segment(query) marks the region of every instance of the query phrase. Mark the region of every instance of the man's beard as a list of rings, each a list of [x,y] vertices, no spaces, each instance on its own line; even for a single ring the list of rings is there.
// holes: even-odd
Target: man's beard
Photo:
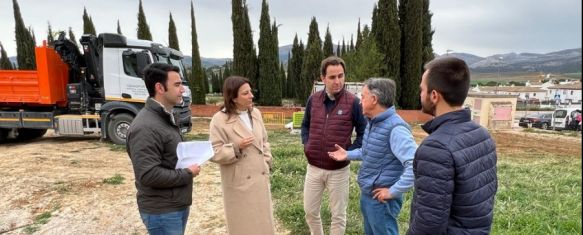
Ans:
[[[432,103],[429,99],[430,98],[426,98],[423,102],[423,99],[421,103],[422,108],[422,112],[428,114],[432,116],[435,116],[436,105]]]

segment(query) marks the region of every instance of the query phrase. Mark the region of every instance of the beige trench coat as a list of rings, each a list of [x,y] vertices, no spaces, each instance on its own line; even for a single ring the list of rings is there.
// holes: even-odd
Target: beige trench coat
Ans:
[[[237,115],[230,116],[222,111],[217,112],[213,117],[210,124],[210,138],[214,151],[214,155],[211,161],[219,164],[220,168],[225,212],[227,223],[227,229],[230,235],[240,234],[245,235],[271,235],[275,233],[270,186],[270,168],[272,158],[266,132],[260,111],[254,108],[251,112],[253,131],[249,130]],[[242,139],[252,135],[256,138],[253,144],[239,152],[238,144]]]

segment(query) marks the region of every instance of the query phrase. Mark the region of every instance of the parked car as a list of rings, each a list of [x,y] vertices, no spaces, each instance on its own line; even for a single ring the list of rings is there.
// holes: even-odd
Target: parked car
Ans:
[[[582,112],[580,108],[557,108],[554,112],[553,116],[552,127],[557,130],[581,130],[581,124],[579,120]]]
[[[538,113],[536,114],[532,114],[525,117],[520,118],[519,122],[519,126],[529,128],[535,127],[543,129],[547,129],[551,126],[552,120],[552,113]]]

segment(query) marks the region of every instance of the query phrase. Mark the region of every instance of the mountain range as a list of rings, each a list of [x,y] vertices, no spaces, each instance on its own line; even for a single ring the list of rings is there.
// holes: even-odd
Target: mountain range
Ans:
[[[533,72],[556,73],[580,73],[582,65],[582,48],[575,48],[542,54],[532,53],[514,53],[498,54],[485,57],[482,57],[467,53],[452,53],[440,55],[436,54],[435,57],[453,56],[461,59],[465,61],[473,72],[483,73],[506,72]],[[204,68],[224,65],[227,60],[233,60],[230,58],[208,58],[202,57],[201,60]],[[291,51],[292,45],[279,46],[279,58],[280,62],[287,64],[288,57]],[[191,67],[192,61],[191,56],[185,56],[183,62],[186,67]],[[16,64],[16,57],[10,57],[10,60]]]

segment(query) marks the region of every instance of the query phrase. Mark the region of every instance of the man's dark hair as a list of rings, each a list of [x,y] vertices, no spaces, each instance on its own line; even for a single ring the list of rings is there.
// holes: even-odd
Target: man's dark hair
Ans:
[[[166,85],[168,78],[168,72],[173,71],[179,73],[180,71],[177,66],[161,63],[152,63],[144,68],[144,81],[150,97],[155,97],[155,83],[161,83],[165,90],[168,89]]]
[[[443,57],[431,61],[424,66],[425,70],[428,70],[427,83],[428,93],[435,90],[442,94],[443,98],[449,105],[458,106],[463,104],[467,96],[470,84],[470,73],[467,64],[461,59],[453,57]]]
[[[233,99],[237,98],[240,87],[246,84],[251,84],[247,78],[239,76],[229,76],[224,82],[222,91],[223,93],[224,104],[220,108],[220,110],[224,108],[226,113],[230,115],[237,115],[237,107]]]
[[[320,66],[321,74],[322,76],[326,76],[326,71],[328,66],[333,65],[341,65],[345,74],[346,71],[345,64],[344,60],[339,57],[335,56],[331,56],[329,57],[328,57],[321,62],[321,68]]]

